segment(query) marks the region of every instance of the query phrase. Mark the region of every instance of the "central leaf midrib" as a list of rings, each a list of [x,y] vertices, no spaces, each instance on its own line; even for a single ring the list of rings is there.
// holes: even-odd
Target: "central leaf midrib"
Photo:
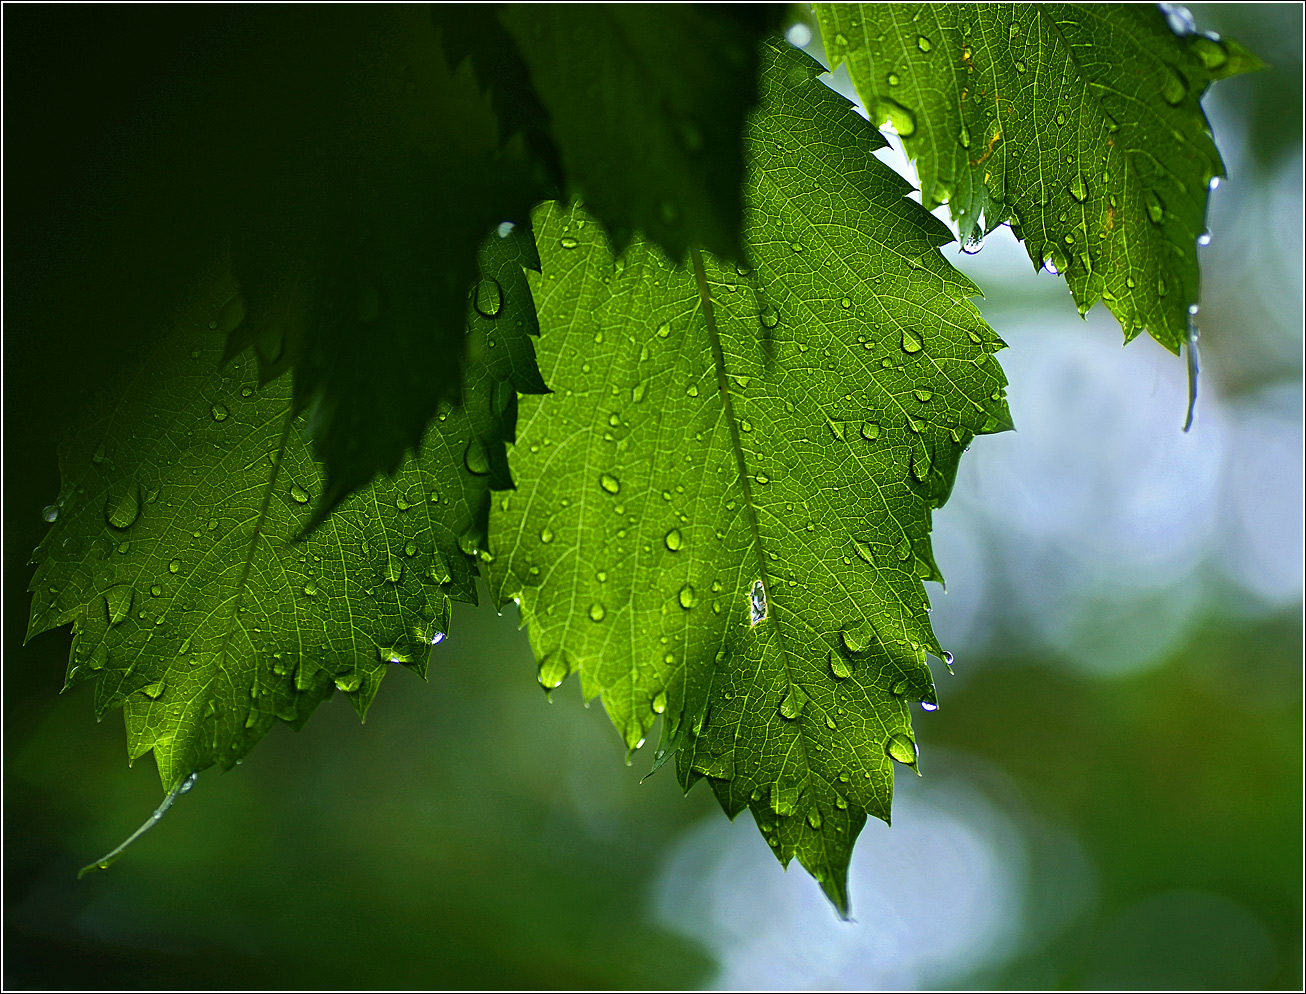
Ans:
[[[696,246],[690,252],[695,279],[709,339],[719,391],[730,432],[731,444],[735,458],[738,480],[743,493],[744,504],[753,542],[753,546],[767,610],[765,619],[774,622],[788,688],[796,686],[783,629],[773,611],[770,597],[771,583],[762,548],[760,529],[752,496],[747,466],[733,405],[724,355],[716,325],[713,302],[707,282],[701,254]],[[803,790],[810,790],[812,773],[801,712],[798,716],[798,737],[808,781]]]

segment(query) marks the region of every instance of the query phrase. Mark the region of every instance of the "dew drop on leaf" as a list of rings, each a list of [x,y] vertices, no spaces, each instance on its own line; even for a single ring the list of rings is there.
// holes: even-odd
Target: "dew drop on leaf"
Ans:
[[[213,420],[217,422],[225,421],[229,415],[229,410],[225,405],[219,402],[215,402],[211,407],[211,415]]]
[[[107,590],[104,595],[107,618],[110,625],[117,625],[129,616],[134,596],[134,589],[129,585],[118,585]]]
[[[130,527],[137,519],[140,513],[140,494],[138,485],[132,483],[119,493],[111,494],[106,505],[106,519],[109,525],[120,530]]]
[[[885,750],[887,755],[894,760],[905,765],[915,765],[917,757],[915,746],[911,739],[901,733],[892,733],[885,742]]]
[[[687,584],[679,590],[678,599],[681,607],[687,610],[691,609],[695,605],[696,597],[694,586]]]
[[[293,500],[300,504],[306,504],[309,500],[309,494],[297,484],[292,484],[289,491]]]
[[[595,601],[590,606],[588,614],[592,621],[597,622],[601,622],[605,616],[606,610],[604,606],[601,602]]]
[[[848,660],[838,653],[832,650],[828,654],[828,658],[831,671],[834,677],[841,680],[846,679],[852,674],[852,666]]]
[[[922,347],[922,340],[918,334],[913,330],[908,328],[904,328],[901,333],[901,346],[904,351],[910,353],[915,353],[920,351]]]
[[[616,477],[608,473],[602,473],[599,479],[599,484],[604,491],[615,496],[620,490],[620,482]]]
[[[489,460],[488,455],[483,445],[479,440],[474,438],[468,444],[464,453],[464,464],[468,472],[476,476],[483,476],[489,473]]]
[[[667,549],[674,552],[682,548],[683,538],[681,531],[673,528],[666,533],[664,541]]]

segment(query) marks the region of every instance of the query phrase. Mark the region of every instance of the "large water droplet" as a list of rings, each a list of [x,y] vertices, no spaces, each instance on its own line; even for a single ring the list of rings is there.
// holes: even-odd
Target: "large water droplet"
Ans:
[[[927,54],[931,49],[932,45],[930,39],[923,35],[918,35],[917,40],[917,46],[920,51]]]
[[[755,581],[750,593],[750,607],[751,625],[755,626],[767,618],[767,604],[764,585],[760,579]]]
[[[105,592],[104,596],[107,618],[110,625],[116,625],[123,621],[130,613],[134,596],[134,589],[129,585],[120,585],[111,588]]]
[[[310,498],[309,494],[302,488],[296,484],[292,484],[289,491],[290,495],[297,503],[306,504]]]
[[[901,334],[901,346],[903,350],[909,353],[915,353],[920,351],[922,347],[922,339],[914,330],[907,328],[903,328]]]
[[[334,683],[337,688],[343,692],[348,693],[353,693],[357,691],[361,685],[361,678],[359,674],[355,672],[339,676],[334,678]]]
[[[504,298],[504,292],[500,283],[492,277],[482,277],[476,286],[474,300],[474,307],[481,316],[491,319],[497,318],[502,309]]]
[[[788,720],[794,720],[800,715],[809,698],[805,691],[795,684],[790,686],[788,691],[779,706],[779,715]]]
[[[1072,179],[1068,188],[1071,195],[1076,201],[1083,202],[1087,196],[1087,189],[1084,177],[1082,173],[1077,172]]]
[[[679,602],[682,607],[687,610],[692,608],[695,604],[696,598],[694,587],[687,583],[679,592],[678,597]]]
[[[561,685],[569,673],[566,661],[561,651],[547,654],[538,664],[538,680],[541,686],[547,691],[551,691]]]
[[[48,523],[53,523],[57,520],[59,512],[59,508],[57,504],[46,505],[42,512],[42,519]]]
[[[877,101],[875,118],[876,122],[888,122],[900,137],[908,137],[915,133],[916,127],[915,115],[910,109],[889,98],[881,98]]]
[[[880,425],[871,421],[864,421],[859,432],[863,438],[868,441],[873,441],[879,438],[880,432]]]
[[[469,473],[478,476],[488,475],[489,469],[489,457],[483,444],[477,439],[473,438],[467,445],[464,455],[464,464]]]
[[[683,542],[683,537],[680,529],[672,529],[666,533],[664,541],[667,549],[674,552],[682,548]]]
[[[841,629],[839,636],[846,653],[852,656],[858,656],[866,654],[874,643],[874,628],[864,619],[858,619]]]
[[[1162,95],[1166,102],[1173,106],[1181,103],[1188,94],[1188,85],[1181,73],[1172,67],[1168,67],[1166,71],[1162,89]]]
[[[885,751],[893,760],[906,765],[915,765],[917,757],[915,744],[909,737],[902,733],[894,733],[888,737],[885,743]]]
[[[601,602],[596,601],[591,604],[588,614],[592,621],[597,622],[601,622],[605,616],[606,610],[604,606]]]
[[[608,473],[602,473],[599,479],[599,483],[602,489],[608,493],[615,495],[619,493],[620,489],[620,482],[616,477]]]
[[[846,679],[851,676],[853,669],[852,664],[840,654],[830,650],[828,657],[831,671],[834,677],[841,680]]]
[[[1158,224],[1162,222],[1164,214],[1163,204],[1155,191],[1148,190],[1144,196],[1147,213],[1151,221]]]
[[[211,415],[214,421],[219,422],[225,421],[229,415],[229,410],[225,405],[219,402],[216,402],[211,405]]]
[[[1214,70],[1225,64],[1228,59],[1228,51],[1222,42],[1217,38],[1201,35],[1191,40],[1190,49],[1197,53],[1207,70]]]
[[[130,527],[139,517],[141,501],[139,487],[134,483],[130,483],[118,494],[111,493],[106,504],[106,519],[109,525],[120,530]]]
[[[580,244],[576,238],[569,236],[565,236],[560,239],[560,246],[565,249],[574,249]]]

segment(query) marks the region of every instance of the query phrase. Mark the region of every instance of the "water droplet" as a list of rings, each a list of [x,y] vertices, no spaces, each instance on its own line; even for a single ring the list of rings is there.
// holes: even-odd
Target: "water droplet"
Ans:
[[[540,539],[542,543],[547,544],[552,542],[554,538],[554,533],[547,525],[541,530]]]
[[[173,559],[169,564],[169,571],[175,575],[181,568],[181,563],[180,559]]]
[[[686,584],[679,592],[678,599],[681,607],[687,610],[694,606],[696,599],[695,591],[692,585]]]
[[[1162,95],[1166,102],[1172,106],[1180,104],[1188,94],[1188,84],[1180,72],[1172,67],[1167,69],[1162,87]]]
[[[579,243],[576,238],[569,236],[565,236],[560,239],[560,246],[565,249],[575,249]]]
[[[1064,113],[1058,112],[1055,118],[1055,120],[1058,126],[1064,126],[1066,122],[1066,118]]]
[[[817,830],[821,827],[822,821],[819,811],[814,807],[807,812],[806,820],[813,830]]]
[[[1198,237],[1196,241],[1198,246],[1204,247],[1209,245],[1211,241],[1211,237],[1209,233],[1203,232]]]
[[[788,691],[779,706],[779,715],[788,720],[794,720],[800,715],[809,698],[805,691],[794,683],[789,687]]]
[[[120,530],[130,527],[139,517],[141,504],[139,487],[134,484],[130,484],[119,494],[111,494],[106,505],[106,519],[109,525]]]
[[[755,626],[767,618],[767,604],[764,585],[760,579],[755,581],[750,593],[750,603],[751,625]]]
[[[45,522],[49,523],[53,523],[57,520],[59,512],[59,508],[57,504],[46,505],[42,512],[42,517]]]
[[[1188,9],[1179,3],[1166,3],[1157,4],[1165,17],[1168,25],[1174,34],[1181,36],[1192,34],[1196,32],[1196,26],[1192,15]]]
[[[361,678],[357,672],[336,677],[334,681],[335,686],[344,693],[353,693],[357,691],[361,685]]]
[[[913,390],[913,394],[919,402],[924,403],[929,402],[933,395],[932,391],[918,388]]]
[[[163,680],[158,680],[147,685],[142,688],[142,692],[152,700],[157,700],[164,692],[166,688],[166,682]]]
[[[796,23],[787,30],[786,37],[787,42],[797,48],[804,48],[810,43],[812,36],[811,30],[807,25],[800,23]]]
[[[601,602],[596,601],[591,604],[588,614],[592,621],[597,622],[602,621],[606,614],[606,610],[604,606]]]
[[[683,537],[680,529],[672,529],[666,533],[664,540],[667,549],[674,552],[682,548],[683,541]]]
[[[214,421],[219,422],[226,420],[229,414],[228,408],[223,403],[216,402],[211,405],[211,414]]]
[[[1082,173],[1077,172],[1071,181],[1068,188],[1071,195],[1076,201],[1083,202],[1087,196],[1087,189],[1084,177]]]
[[[880,428],[879,424],[871,421],[865,421],[862,425],[860,431],[862,438],[868,441],[873,441],[879,438]]]
[[[1018,73],[1022,73],[1026,72],[1026,67],[1024,62],[1018,60],[1015,64],[1016,69]]]
[[[153,585],[151,588],[151,595],[155,597],[161,596],[163,592],[161,586],[157,585]]]
[[[551,691],[561,685],[569,674],[569,670],[563,652],[554,652],[546,655],[538,664],[538,680],[541,686],[547,691]]]
[[[501,239],[507,238],[511,234],[515,227],[514,222],[508,221],[504,221],[499,224],[496,229],[497,237]]]
[[[116,625],[123,621],[129,615],[134,597],[134,589],[129,585],[120,585],[111,588],[105,592],[104,597],[108,621],[110,625]]]
[[[920,351],[922,347],[922,340],[918,334],[911,329],[903,328],[901,335],[901,346],[903,350],[909,353],[915,353]]]
[[[686,395],[691,398],[699,396],[699,388],[696,384],[691,383],[686,389]]]
[[[915,765],[917,757],[915,744],[909,737],[902,733],[894,733],[888,737],[885,743],[885,751],[893,760],[906,765]]]
[[[758,473],[755,477],[756,482],[760,485],[767,485],[770,481],[770,477],[763,473]]]
[[[1144,196],[1147,213],[1151,221],[1158,224],[1162,222],[1164,214],[1163,204],[1155,191],[1148,190]]]
[[[315,583],[310,580],[303,586],[303,593],[307,596],[312,597],[318,595],[319,589]]]
[[[658,692],[651,702],[651,708],[657,714],[662,714],[666,711],[667,703],[667,696],[665,690]]]
[[[923,35],[918,35],[917,40],[917,46],[920,51],[927,54],[931,49],[932,45],[930,39]]]
[[[834,677],[841,680],[846,679],[852,675],[853,668],[849,661],[837,652],[831,651],[828,654],[828,659],[831,671]]]
[[[895,73],[889,73],[887,79],[889,86],[898,86],[900,82],[900,77]]]
[[[302,488],[296,484],[292,484],[289,491],[291,496],[297,503],[304,504],[308,502],[310,498],[308,493]]]
[[[620,492],[620,482],[616,477],[608,473],[602,473],[599,479],[599,483],[602,489],[607,493],[615,495]]]
[[[464,455],[464,464],[468,472],[476,476],[483,476],[489,473],[489,458],[485,448],[479,440],[474,438],[468,443]]]
[[[970,147],[971,139],[970,133],[967,127],[963,124],[959,132],[958,139],[961,146],[968,149]]]
[[[1157,282],[1157,292],[1159,296],[1164,296],[1168,293],[1168,288],[1163,276],[1158,275]]]
[[[385,576],[386,581],[395,584],[399,583],[402,577],[403,565],[402,560],[392,555],[388,555]]]
[[[474,306],[477,312],[482,316],[489,319],[497,318],[501,312],[504,300],[504,292],[500,283],[492,277],[482,277],[477,284],[474,297]]]
[[[903,105],[889,98],[882,98],[877,101],[875,119],[876,123],[885,122],[892,126],[898,135],[902,137],[908,137],[915,133],[916,125],[914,113]]]
[[[768,329],[773,329],[779,324],[779,313],[768,304],[763,306],[759,314],[759,319],[762,326]]]

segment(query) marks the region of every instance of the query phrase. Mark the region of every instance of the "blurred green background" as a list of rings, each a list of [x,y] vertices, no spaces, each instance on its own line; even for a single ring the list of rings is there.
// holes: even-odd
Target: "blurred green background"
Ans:
[[[855,923],[839,923],[801,869],[783,874],[747,817],[728,824],[702,787],[684,798],[667,770],[640,784],[651,758],[640,752],[631,767],[599,704],[584,710],[573,680],[546,703],[516,619],[459,605],[448,640],[433,649],[429,684],[400,671],[388,678],[364,726],[341,698],[324,705],[302,734],[280,727],[235,772],[210,771],[112,870],[76,881],[76,870],[136,829],[161,797],[151,762],[127,768],[120,716],[94,722],[89,683],[59,696],[70,642],[66,629],[23,644],[29,555],[44,529],[39,512],[59,491],[53,435],[76,409],[81,384],[59,378],[64,350],[88,337],[60,322],[116,320],[68,286],[77,177],[96,164],[86,121],[44,119],[15,107],[62,27],[25,39],[6,24],[4,599],[4,985],[27,988],[1079,987],[1300,989],[1302,945],[1302,7],[1230,4],[1192,7],[1198,27],[1235,35],[1275,68],[1217,85],[1205,101],[1230,177],[1213,194],[1200,320],[1204,365],[1197,424],[1183,436],[1184,367],[1146,339],[1121,351],[1119,329],[1100,306],[1081,322],[1061,280],[1033,272],[1022,248],[999,231],[979,255],[954,258],[987,292],[981,307],[1011,348],[1003,354],[1018,432],[975,441],[949,505],[936,515],[936,550],[950,593],[930,590],[939,637],[957,656],[956,677],[938,672],[940,711],[916,717],[924,778],[900,777],[893,826],[867,825],[850,880]],[[105,47],[108,70],[115,53],[89,30],[65,60]],[[95,96],[68,88],[69,107],[93,105]],[[790,36],[819,57],[820,37]]]

